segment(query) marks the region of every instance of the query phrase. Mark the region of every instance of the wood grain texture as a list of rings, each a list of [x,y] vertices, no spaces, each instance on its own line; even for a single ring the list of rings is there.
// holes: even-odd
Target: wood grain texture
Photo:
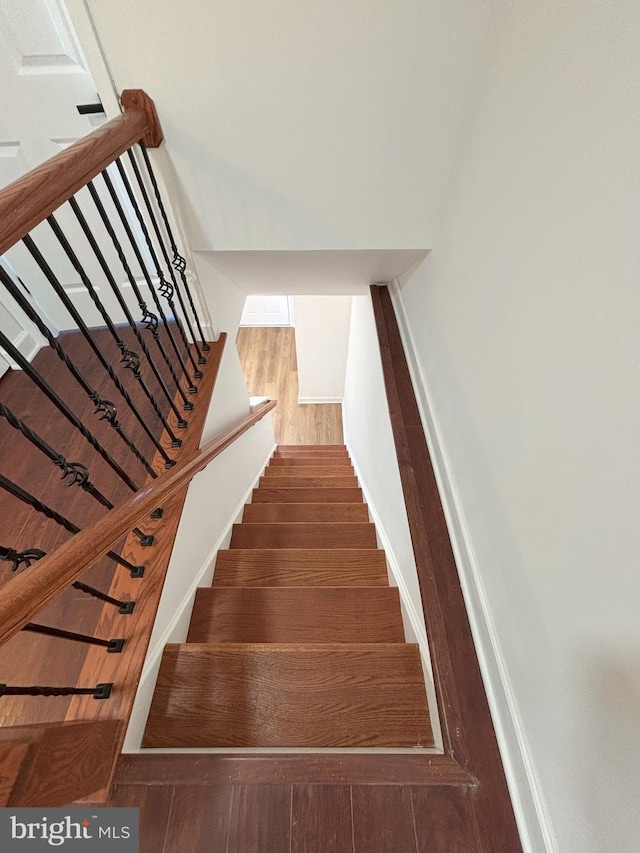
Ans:
[[[131,110],[109,121],[4,188],[0,190],[0,256],[97,175],[145,134],[148,126],[146,113],[141,110]]]
[[[471,809],[475,822],[477,844],[481,853],[504,851],[519,853],[521,846],[461,589],[443,510],[391,299],[387,287],[372,287],[371,293],[380,346],[385,384],[419,579],[432,660],[445,752],[476,775],[479,784],[465,804],[468,817]]]
[[[353,786],[352,794],[354,853],[390,853],[395,850],[399,853],[416,853],[417,847],[410,787]]]
[[[349,465],[332,466],[322,465],[318,466],[314,465],[310,466],[303,465],[287,466],[270,466],[264,469],[264,480],[271,479],[285,480],[291,477],[320,477],[325,478],[354,476],[353,468]]]
[[[340,522],[344,523],[353,522],[369,522],[368,507],[361,503],[289,503],[259,502],[245,505],[242,522],[255,523],[282,522]]]
[[[305,444],[302,446],[299,444],[292,445],[283,443],[279,443],[275,451],[275,455],[288,453],[297,455],[316,454],[323,454],[332,455],[336,453],[347,455],[348,452],[345,444]]]
[[[111,791],[108,803],[109,807],[133,807],[139,809],[140,848],[138,853],[162,853],[165,849],[165,840],[174,797],[174,790],[172,786],[126,785],[115,785]]]
[[[158,148],[162,143],[164,138],[160,122],[154,102],[146,92],[140,89],[130,89],[121,91],[120,102],[125,113],[131,111],[143,111],[146,117],[146,128],[145,133],[142,139],[146,148]]]
[[[212,587],[245,586],[376,586],[389,584],[384,551],[376,549],[272,549],[236,549],[218,551]]]
[[[168,853],[187,851],[191,853],[228,853],[228,840],[233,789],[229,785],[209,786],[205,787],[195,784],[174,789],[163,852]]]
[[[367,754],[315,752],[298,753],[294,752],[281,753],[276,756],[246,750],[241,753],[199,753],[123,754],[119,761],[116,776],[117,783],[124,785],[189,785],[197,778],[199,785],[240,782],[256,784],[290,783],[315,785],[332,784],[357,784],[461,786],[473,783],[473,777],[450,758],[441,754],[416,752],[408,754],[371,753]]]
[[[110,780],[112,760],[122,725],[117,721],[96,722],[76,722],[29,726],[3,727],[0,731],[0,743],[5,747],[14,743],[21,745],[28,741],[31,746],[25,756],[7,802],[10,807],[28,807],[61,806],[89,795],[105,787]]]
[[[295,488],[320,490],[329,488],[334,489],[354,489],[358,488],[358,482],[356,476],[333,476],[329,477],[319,476],[312,477],[302,476],[290,476],[286,477],[278,478],[277,485],[278,488],[294,489]],[[276,487],[276,479],[262,476],[259,481],[259,488],[266,487]]]
[[[21,771],[24,762],[31,747],[30,740],[25,741],[5,742],[0,742],[0,807],[6,807],[8,803]]]
[[[301,445],[312,444],[329,445],[340,444],[343,440],[341,403],[301,405],[297,401],[299,392],[296,353],[295,329],[290,327],[245,327],[238,330],[236,344],[250,395],[264,396],[279,400],[278,409],[274,412],[273,423],[276,441]]]
[[[277,456],[273,455],[266,470],[284,468],[314,467],[323,469],[326,468],[337,468],[344,473],[344,468],[349,473],[353,473],[353,467],[351,461],[348,457],[338,457],[331,455],[323,454],[319,454],[315,456],[301,455],[296,457],[290,456]]]
[[[375,548],[377,544],[375,525],[369,522],[341,522],[253,523],[233,524],[230,548],[287,549],[291,548],[330,549],[341,548],[350,549]]]
[[[272,785],[265,791],[258,790],[252,785],[238,785],[233,787],[233,794],[229,826],[227,853],[264,853],[264,851],[290,851],[291,804],[292,793],[290,785]]]
[[[434,786],[412,789],[412,795],[418,853],[479,853],[473,809],[470,802],[473,796],[473,791],[465,787],[455,789]]]
[[[293,787],[291,818],[291,853],[353,853],[352,817],[351,812],[351,792],[348,786],[327,785],[319,786],[305,786],[297,785]]]
[[[320,502],[335,503],[341,502],[345,503],[354,502],[362,503],[362,492],[360,488],[336,488],[332,486],[320,489],[316,488],[272,488],[267,485],[253,491],[252,503],[271,502],[287,502],[300,503],[305,502],[316,503]]]
[[[197,591],[187,639],[187,643],[301,643],[346,642],[367,643],[403,643],[404,635],[398,592],[396,588],[333,588],[311,587],[263,588],[204,588]]]
[[[421,664],[417,644],[227,644],[174,644],[166,645],[142,745],[148,747],[278,746],[301,747],[378,746],[433,746]]]

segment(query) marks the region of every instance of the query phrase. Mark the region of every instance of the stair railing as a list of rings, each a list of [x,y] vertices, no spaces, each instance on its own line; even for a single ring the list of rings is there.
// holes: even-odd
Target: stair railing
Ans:
[[[24,469],[0,451],[0,486],[5,506],[28,506],[28,522],[13,529],[5,512],[0,549],[0,566],[7,567],[0,588],[0,646],[21,630],[103,649],[105,654],[127,656],[127,636],[98,636],[73,630],[74,626],[35,622],[39,612],[70,587],[135,622],[142,601],[148,609],[157,607],[161,586],[155,572],[155,599],[144,593],[145,563],[153,564],[154,534],[165,505],[185,490],[192,477],[276,405],[266,403],[199,450],[198,444],[225,339],[207,341],[187,270],[147,149],[160,146],[163,136],[153,101],[139,89],[122,93],[123,113],[0,191],[0,290],[3,304],[51,350],[45,369],[26,357],[9,330],[0,329],[0,351],[30,387],[26,405],[20,395],[0,400],[0,435],[16,454],[32,454],[46,466],[57,468],[64,483],[85,493],[97,520],[82,527],[78,520],[80,502],[66,502],[63,509],[47,485],[50,467],[25,482]],[[14,684],[0,672],[0,716],[10,696],[88,696],[102,706],[119,687],[96,669],[95,684]],[[115,575],[124,569],[143,592],[120,596],[82,577],[104,556],[113,563]],[[36,733],[0,726],[0,743],[18,738],[26,743],[47,740],[41,728]],[[50,521],[59,529],[54,548],[46,547],[39,534]],[[51,410],[46,430],[33,426],[33,407]],[[69,335],[58,334],[57,316],[80,343],[73,349]],[[10,804],[64,804],[25,799]],[[144,620],[149,635],[156,610]],[[127,714],[114,711],[121,730]],[[71,402],[83,399],[83,414]],[[113,736],[116,749],[121,741],[121,732]]]

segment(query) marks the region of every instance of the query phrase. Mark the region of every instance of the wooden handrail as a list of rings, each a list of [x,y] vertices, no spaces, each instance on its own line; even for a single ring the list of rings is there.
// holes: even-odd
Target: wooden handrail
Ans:
[[[125,112],[90,133],[4,188],[0,190],[0,256],[134,144],[144,138],[148,147],[157,147],[162,140],[162,133],[152,100],[141,90],[125,90],[122,94],[122,102]]]
[[[180,463],[141,489],[125,502],[117,506],[98,521],[79,532],[55,551],[16,577],[0,589],[0,646],[16,633],[58,594],[65,590],[139,522],[158,506],[163,504],[241,435],[262,418],[278,404],[270,400],[214,438],[189,459]]]

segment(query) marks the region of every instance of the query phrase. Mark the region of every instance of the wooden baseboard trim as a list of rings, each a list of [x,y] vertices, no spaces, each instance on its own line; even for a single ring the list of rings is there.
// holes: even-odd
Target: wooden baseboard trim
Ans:
[[[390,417],[414,551],[430,649],[445,753],[472,772],[479,782],[473,796],[466,800],[470,813],[467,819],[476,826],[478,853],[506,852],[521,853],[522,849],[471,631],[439,492],[393,305],[387,286],[372,286],[371,293]]]

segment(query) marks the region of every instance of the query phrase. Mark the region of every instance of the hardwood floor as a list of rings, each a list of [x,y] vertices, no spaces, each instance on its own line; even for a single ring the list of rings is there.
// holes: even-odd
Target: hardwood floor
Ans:
[[[279,401],[273,414],[275,438],[278,444],[307,445],[335,445],[343,443],[341,404],[298,404],[298,379],[295,340],[295,329],[291,327],[243,327],[238,330],[236,343],[250,395],[255,396],[268,396]]]
[[[140,810],[141,841],[140,853],[478,853],[471,826],[467,825],[458,800],[466,796],[453,788],[377,785],[197,784],[117,785],[113,790],[110,806],[137,806]],[[514,853],[506,848],[496,849],[491,853]]]

